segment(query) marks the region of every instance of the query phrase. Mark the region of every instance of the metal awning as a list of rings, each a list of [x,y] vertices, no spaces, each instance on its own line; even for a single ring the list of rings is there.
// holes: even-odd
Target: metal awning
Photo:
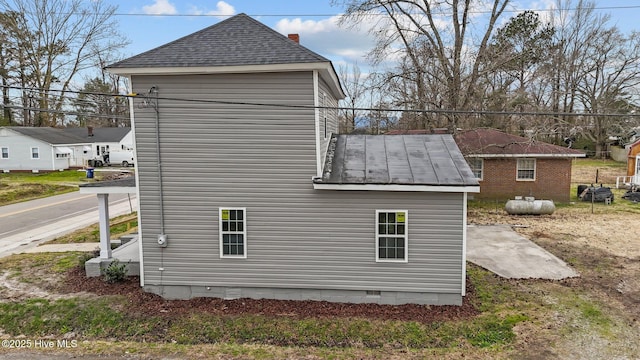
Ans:
[[[58,154],[70,154],[73,152],[71,148],[62,146],[63,147],[55,147],[55,153]]]

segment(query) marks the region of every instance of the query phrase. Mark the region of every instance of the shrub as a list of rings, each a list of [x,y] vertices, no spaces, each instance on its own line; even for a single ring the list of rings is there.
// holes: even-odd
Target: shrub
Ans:
[[[107,268],[103,270],[104,276],[104,281],[111,283],[115,283],[124,281],[126,277],[127,273],[126,264],[121,264],[118,259],[114,259]]]

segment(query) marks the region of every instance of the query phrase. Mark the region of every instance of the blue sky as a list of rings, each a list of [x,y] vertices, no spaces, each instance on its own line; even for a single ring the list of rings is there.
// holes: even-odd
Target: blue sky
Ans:
[[[111,4],[118,5],[118,20],[122,31],[132,43],[122,50],[124,56],[128,57],[153,48],[216,23],[230,15],[245,13],[284,34],[293,33],[300,34],[302,44],[330,59],[336,64],[357,62],[362,65],[366,62],[363,56],[372,46],[373,42],[366,30],[366,25],[356,29],[340,28],[336,23],[337,15],[343,11],[342,7],[332,6],[330,0],[170,0],[110,0]],[[596,0],[597,11],[611,14],[612,22],[626,32],[640,28],[636,19],[640,19],[640,0]],[[512,9],[545,9],[556,0],[515,0]],[[196,14],[201,16],[183,16]]]

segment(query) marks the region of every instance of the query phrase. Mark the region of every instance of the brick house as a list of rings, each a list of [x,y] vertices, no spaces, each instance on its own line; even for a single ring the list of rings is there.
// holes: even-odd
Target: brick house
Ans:
[[[480,184],[480,193],[474,196],[479,199],[488,199],[505,200],[518,196],[531,196],[541,199],[549,199],[559,202],[568,202],[570,198],[571,174],[572,160],[577,157],[584,157],[585,153],[581,151],[541,142],[491,129],[480,128],[459,132],[455,137],[456,142],[469,164]]]

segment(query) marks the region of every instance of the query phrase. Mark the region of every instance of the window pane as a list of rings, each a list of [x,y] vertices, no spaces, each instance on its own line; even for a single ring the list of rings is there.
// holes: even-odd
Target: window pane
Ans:
[[[236,219],[239,220],[243,220],[243,215],[244,211],[242,210],[237,210]]]
[[[400,224],[397,226],[397,230],[396,234],[400,235],[404,235],[405,233],[405,226],[404,224]]]
[[[396,221],[396,214],[392,212],[390,213],[388,213],[388,223],[395,223]]]
[[[378,215],[378,222],[381,223],[386,223],[386,213],[380,212]]]
[[[387,249],[387,258],[392,258],[390,259],[396,258],[396,252],[395,248],[391,248]]]
[[[237,225],[237,231],[241,232],[244,231],[243,228],[243,222],[238,222]]]
[[[228,219],[232,220],[235,220],[236,218],[236,210],[230,210],[229,212],[230,214],[230,218]]]
[[[391,224],[390,223],[387,227],[387,234],[394,235],[396,234],[395,227],[395,225]]]
[[[227,221],[223,221],[222,224],[222,231],[229,231],[229,222]]]
[[[387,245],[387,238],[385,237],[381,237],[379,240],[379,247],[386,247]]]
[[[378,227],[378,233],[381,235],[385,235],[386,233],[386,226],[384,224],[380,224]]]
[[[229,224],[229,231],[236,231],[236,222],[234,221],[230,221]]]

